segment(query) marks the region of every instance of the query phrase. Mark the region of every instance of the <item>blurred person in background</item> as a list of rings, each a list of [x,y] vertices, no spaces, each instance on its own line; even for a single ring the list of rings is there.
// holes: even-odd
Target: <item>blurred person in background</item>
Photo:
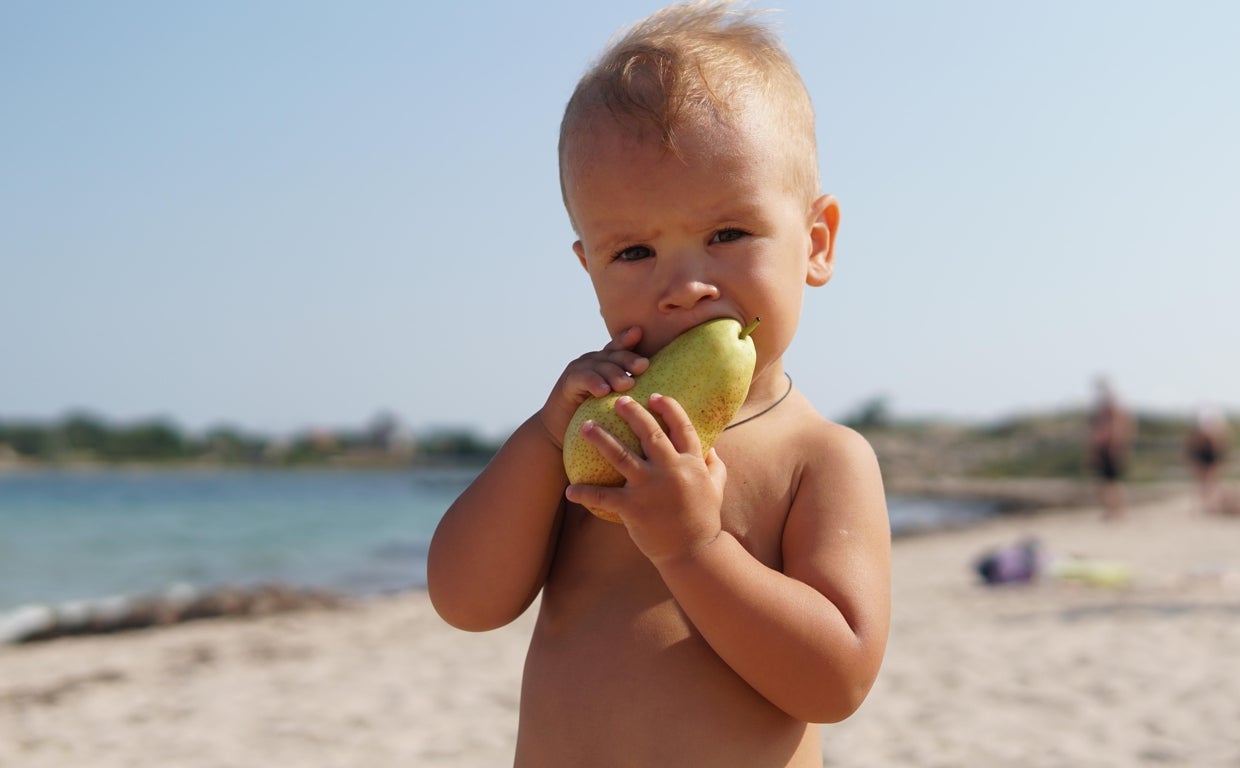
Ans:
[[[1105,378],[1098,378],[1096,386],[1096,401],[1089,420],[1087,453],[1086,458],[1090,468],[1099,480],[1099,496],[1105,520],[1120,520],[1126,516],[1124,493],[1122,482],[1127,468],[1128,453],[1135,433],[1134,422],[1119,400],[1113,388]]]
[[[1208,514],[1226,512],[1227,500],[1220,485],[1220,475],[1229,445],[1229,426],[1221,411],[1205,405],[1200,408],[1187,436],[1185,448],[1188,460],[1197,479],[1203,511]]]

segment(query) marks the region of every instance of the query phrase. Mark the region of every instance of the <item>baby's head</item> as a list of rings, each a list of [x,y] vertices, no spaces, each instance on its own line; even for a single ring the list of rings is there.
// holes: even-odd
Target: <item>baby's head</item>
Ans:
[[[687,130],[723,126],[762,131],[762,141],[775,143],[775,156],[785,164],[787,183],[808,202],[820,194],[813,108],[801,78],[778,38],[758,20],[759,12],[735,9],[730,2],[711,1],[669,6],[631,28],[615,41],[580,81],[567,106],[561,126],[559,148],[562,190],[567,159],[574,140],[599,120],[608,121],[643,141],[657,142],[672,154],[678,154],[678,135]]]

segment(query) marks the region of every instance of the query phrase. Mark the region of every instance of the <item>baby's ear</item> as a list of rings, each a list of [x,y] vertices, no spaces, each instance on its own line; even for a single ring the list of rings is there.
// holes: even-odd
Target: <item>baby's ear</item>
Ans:
[[[584,247],[581,241],[578,240],[574,242],[572,247],[583,268],[588,269],[584,251]]]
[[[834,197],[829,195],[823,195],[812,202],[810,214],[810,250],[807,268],[806,283],[813,287],[825,285],[832,277],[834,262],[834,248],[840,220],[840,212],[838,204]]]

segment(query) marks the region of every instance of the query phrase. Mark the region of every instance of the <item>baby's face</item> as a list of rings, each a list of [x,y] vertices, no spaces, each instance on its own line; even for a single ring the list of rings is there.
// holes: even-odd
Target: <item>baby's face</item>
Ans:
[[[742,123],[734,128],[714,125],[682,130],[677,136],[681,158],[667,151],[657,142],[636,138],[609,119],[587,120],[571,137],[563,159],[566,202],[580,239],[573,247],[592,280],[606,325],[612,336],[635,324],[643,330],[638,352],[649,356],[690,328],[713,318],[730,317],[744,324],[759,316],[763,320],[754,334],[760,366],[781,355],[792,339],[800,314],[804,285],[824,283],[830,274],[830,248],[821,256],[824,226],[816,227],[813,202],[787,182],[787,160],[773,151],[760,126]]]

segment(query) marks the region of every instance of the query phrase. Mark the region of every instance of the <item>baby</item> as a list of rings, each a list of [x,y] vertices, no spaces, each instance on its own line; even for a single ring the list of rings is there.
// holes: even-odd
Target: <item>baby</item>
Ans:
[[[591,279],[611,342],[569,363],[543,406],[522,425],[446,513],[434,536],[428,559],[429,593],[438,612],[452,625],[475,632],[499,627],[518,617],[542,594],[524,672],[515,763],[520,766],[821,766],[818,723],[840,721],[858,708],[877,676],[889,631],[890,537],[881,477],[872,449],[858,434],[822,418],[784,372],[783,356],[797,329],[805,286],[822,286],[831,278],[840,211],[834,198],[819,192],[813,111],[801,79],[777,38],[750,13],[723,3],[696,3],[663,9],[627,32],[578,83],[560,127],[560,170],[564,201],[575,232],[574,252]],[[562,459],[563,435],[577,407],[588,398],[629,390],[654,353],[689,328],[720,317],[761,322],[753,334],[758,358],[747,400],[711,450],[703,452],[691,422],[674,398],[652,394],[648,411],[631,398],[620,398],[616,408],[642,442],[642,452],[631,452],[599,426],[587,422],[582,433],[626,478],[623,487],[568,486]],[[601,521],[584,507],[605,509],[623,524]]]

